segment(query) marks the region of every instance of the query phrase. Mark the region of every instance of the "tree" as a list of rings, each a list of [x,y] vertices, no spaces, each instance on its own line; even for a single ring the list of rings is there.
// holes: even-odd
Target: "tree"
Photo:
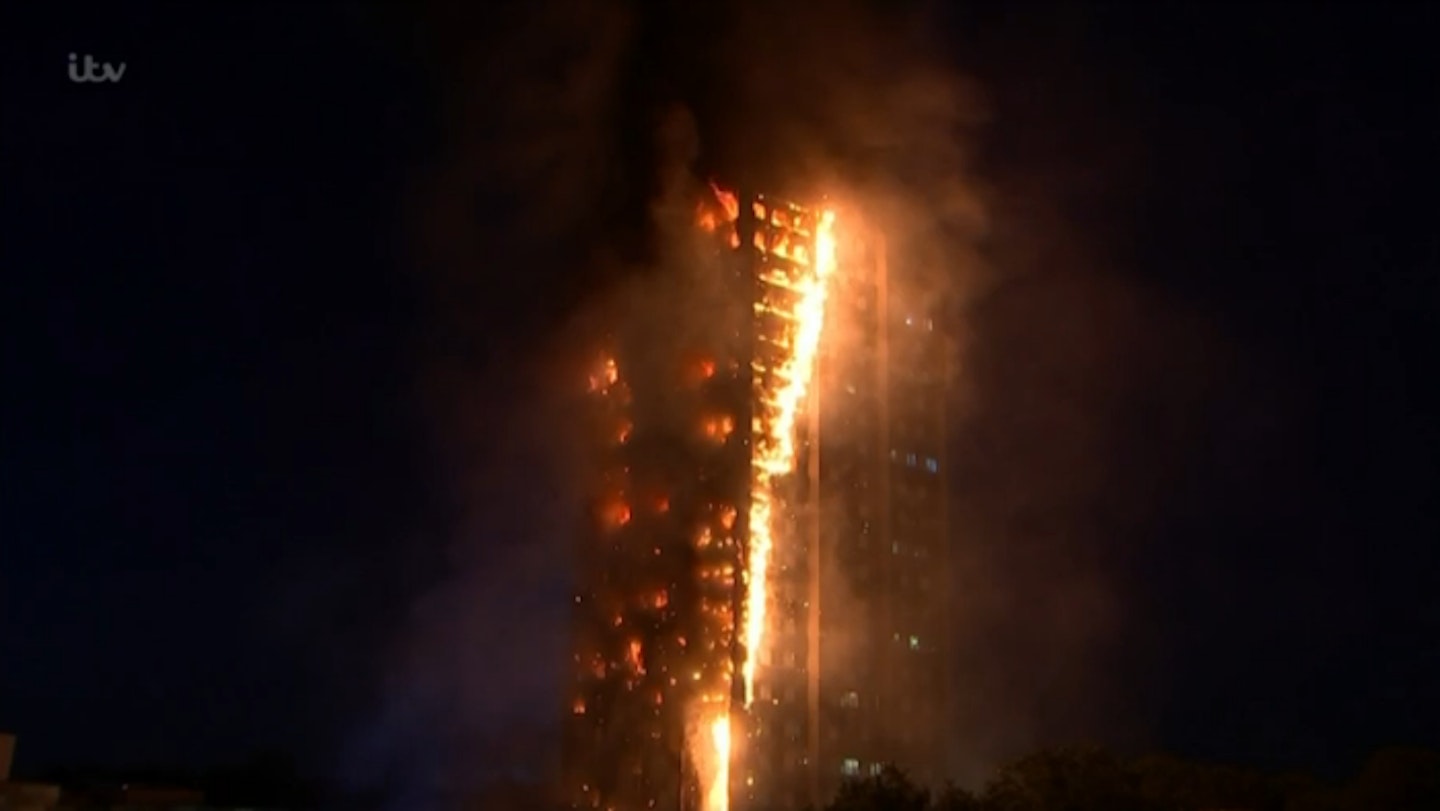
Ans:
[[[1132,767],[1139,792],[1148,805],[1167,811],[1203,811],[1207,809],[1244,809],[1256,811],[1278,810],[1283,808],[1289,783],[1268,779],[1262,774],[1232,767],[1192,762],[1166,755],[1154,755],[1135,761]],[[1297,795],[1312,790],[1295,784],[1291,790]]]
[[[1367,811],[1420,811],[1440,808],[1440,753],[1416,749],[1393,748],[1380,751],[1373,755],[1361,771],[1345,788],[1346,808]]]
[[[877,775],[861,780],[849,780],[842,784],[835,799],[826,807],[826,811],[930,811],[930,794],[928,790],[917,785],[901,770],[893,766],[887,766]]]
[[[934,800],[933,811],[985,811],[985,805],[973,792],[948,782]]]
[[[986,787],[982,798],[986,811],[1147,811],[1147,805],[1139,791],[1134,773],[1112,755],[1094,747],[1066,747],[1041,751],[1003,767]]]

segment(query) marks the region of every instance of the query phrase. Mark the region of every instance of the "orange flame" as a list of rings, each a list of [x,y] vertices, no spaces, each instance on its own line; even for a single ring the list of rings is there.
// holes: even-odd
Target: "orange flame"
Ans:
[[[755,422],[757,436],[752,459],[749,560],[745,626],[746,657],[743,668],[746,706],[753,701],[757,658],[765,642],[770,557],[774,546],[774,521],[778,497],[775,480],[794,471],[796,463],[796,426],[813,377],[823,327],[829,282],[836,269],[835,214],[824,210],[815,224],[814,265],[809,264],[810,254],[797,244],[788,257],[800,265],[809,265],[799,278],[786,278],[781,285],[794,294],[794,303],[788,311],[772,311],[792,327],[787,353],[775,368],[760,368],[761,396],[761,408]]]

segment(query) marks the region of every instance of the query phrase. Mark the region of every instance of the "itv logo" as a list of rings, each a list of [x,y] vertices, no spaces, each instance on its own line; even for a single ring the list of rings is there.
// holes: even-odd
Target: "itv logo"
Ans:
[[[82,65],[76,53],[69,53],[69,59],[68,76],[73,83],[118,83],[122,78],[126,68],[126,63],[119,63],[118,68],[107,62],[97,62],[91,54],[85,54],[83,58],[83,72],[81,69]],[[99,71],[97,76],[96,70],[97,66]]]

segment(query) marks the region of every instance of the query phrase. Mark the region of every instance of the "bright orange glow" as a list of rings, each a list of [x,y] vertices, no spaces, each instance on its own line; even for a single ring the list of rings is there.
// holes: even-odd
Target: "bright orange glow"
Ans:
[[[712,183],[711,187],[725,214],[727,222],[736,220],[739,215],[739,202],[737,196],[733,193],[725,190]]]
[[[688,742],[700,780],[702,811],[728,811],[732,747],[732,720],[728,687],[733,678],[727,652],[734,633],[741,633],[745,650],[742,672],[745,706],[753,703],[757,663],[765,651],[770,562],[776,541],[781,480],[797,468],[797,426],[814,378],[830,282],[836,271],[835,213],[757,202],[751,207],[759,224],[753,245],[762,253],[760,279],[764,291],[754,306],[759,340],[767,349],[753,359],[755,403],[750,468],[749,536],[742,562],[745,584],[743,624],[737,630],[735,613],[726,601],[702,599],[702,610],[726,631],[724,636],[700,641],[725,669],[719,683],[709,682],[697,701],[699,727]],[[717,223],[713,207],[704,207],[699,226],[720,236],[736,249],[741,243],[733,224],[740,212],[737,195],[712,186],[725,218]],[[732,534],[739,516],[735,506],[712,504],[713,524],[701,528],[695,540],[697,549],[736,543]],[[732,589],[739,574],[731,565],[707,565],[697,573],[704,581]],[[724,440],[735,428],[732,417],[706,419],[702,429],[711,440]],[[713,671],[689,673],[690,681],[708,680]],[[705,378],[715,373],[714,361],[701,362]]]
[[[705,422],[704,430],[707,437],[718,442],[724,442],[734,430],[734,419],[729,416],[710,418]]]
[[[626,659],[629,666],[636,675],[645,675],[646,670],[643,664],[642,655],[643,648],[640,640],[634,639],[629,642]]]
[[[770,560],[775,542],[776,480],[794,471],[797,461],[795,429],[813,377],[823,327],[829,283],[836,270],[835,215],[830,211],[820,212],[814,226],[814,263],[810,263],[811,253],[802,246],[778,238],[770,243],[785,254],[775,253],[801,270],[790,274],[776,269],[764,275],[766,282],[789,293],[789,308],[767,300],[757,305],[757,312],[770,314],[789,327],[777,342],[787,350],[775,365],[768,367],[758,362],[756,368],[760,400],[754,424],[756,439],[753,453],[745,632],[746,656],[743,668],[746,706],[753,701],[757,660],[765,642]]]
[[[698,205],[696,215],[697,226],[708,233],[714,232],[719,224],[718,217],[703,202]]]
[[[731,755],[730,720],[728,715],[716,719],[712,722],[710,731],[713,750],[716,763],[713,776],[706,790],[703,807],[704,811],[728,811],[729,789],[729,767]]]
[[[604,393],[618,381],[618,369],[616,361],[611,357],[602,358],[597,369],[590,374],[589,381],[589,390],[597,393]]]
[[[616,529],[629,523],[632,517],[630,506],[622,500],[617,499],[606,504],[599,509],[600,520],[612,529]]]

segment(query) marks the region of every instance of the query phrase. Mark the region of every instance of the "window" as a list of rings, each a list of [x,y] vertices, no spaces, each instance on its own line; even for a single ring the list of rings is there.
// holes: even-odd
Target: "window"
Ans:
[[[840,703],[842,707],[849,708],[858,708],[860,704],[858,693],[854,691],[849,691],[842,695]]]
[[[870,763],[869,769],[869,773],[871,776],[878,777],[884,772],[884,764],[878,762]]]
[[[899,541],[892,541],[892,554],[899,555],[901,552],[901,547]]]
[[[916,635],[911,635],[909,638],[909,648],[913,651],[918,651],[921,647],[920,638]]]
[[[939,464],[937,459],[930,457],[926,457],[925,462],[925,468],[932,473],[938,473]]]
[[[841,771],[843,775],[851,777],[860,775],[860,763],[858,759],[850,758],[845,758],[842,763]]]
[[[914,453],[908,453],[906,456],[906,465],[910,467],[915,467],[918,461],[918,456]]]

